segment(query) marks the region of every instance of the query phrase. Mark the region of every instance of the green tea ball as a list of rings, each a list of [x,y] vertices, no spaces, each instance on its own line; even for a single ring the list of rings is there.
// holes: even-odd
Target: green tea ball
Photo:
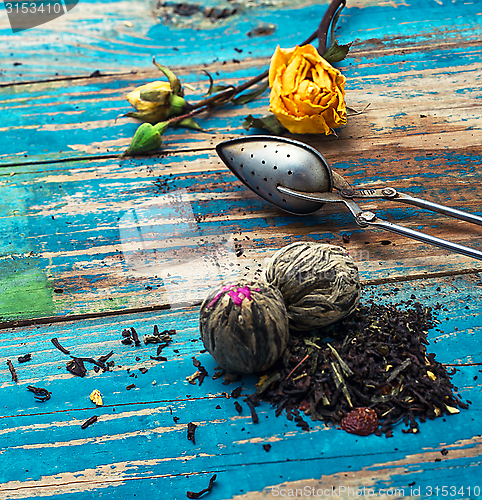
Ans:
[[[270,367],[279,359],[286,347],[289,333],[287,310],[281,293],[278,289],[264,282],[251,281],[253,282],[240,282],[212,291],[202,304],[200,312],[200,327],[201,337],[206,348],[221,367],[237,373],[254,373],[264,371]]]
[[[326,326],[339,320],[353,312],[359,302],[361,288],[357,267],[348,253],[341,247],[332,245],[307,242],[298,242],[287,246],[276,252],[269,261],[264,273],[265,280],[279,289],[283,296],[288,312],[290,327],[295,330],[308,330]]]

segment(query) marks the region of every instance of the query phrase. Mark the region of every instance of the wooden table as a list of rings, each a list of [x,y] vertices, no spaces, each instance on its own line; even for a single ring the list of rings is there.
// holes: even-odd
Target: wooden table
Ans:
[[[276,44],[289,48],[312,34],[325,10],[327,2],[243,2],[234,15],[219,19],[199,13],[173,17],[174,5],[156,10],[153,2],[105,2],[85,0],[64,16],[40,27],[12,34],[4,9],[0,15],[0,199],[1,255],[0,260],[1,498],[186,498],[186,492],[204,489],[213,473],[218,475],[209,499],[257,500],[298,494],[297,498],[351,497],[363,486],[381,498],[447,496],[451,498],[480,498],[482,485],[481,362],[480,332],[482,304],[481,262],[388,233],[360,229],[345,209],[328,207],[307,218],[289,215],[269,205],[242,186],[218,159],[214,147],[219,141],[244,134],[243,117],[267,111],[268,94],[243,107],[229,106],[199,122],[211,132],[169,131],[158,155],[120,159],[138,124],[133,119],[118,117],[130,110],[124,95],[137,86],[161,77],[151,62],[153,56],[194,87],[187,99],[199,100],[209,87],[205,68],[220,82],[235,85],[265,70]],[[346,247],[357,261],[363,285],[362,303],[372,298],[384,304],[412,297],[426,305],[443,304],[437,328],[429,332],[429,349],[442,362],[458,367],[453,380],[462,399],[472,401],[467,411],[421,424],[420,434],[404,434],[396,427],[393,438],[358,437],[314,421],[307,433],[266,405],[258,407],[259,424],[254,424],[246,408],[239,416],[229,395],[241,383],[245,395],[253,391],[257,376],[227,386],[212,378],[216,362],[203,349],[198,326],[199,304],[210,286],[228,277],[255,277],[273,251],[295,241],[328,242]],[[338,35],[342,43],[355,41],[347,58],[338,66],[347,77],[347,106],[367,112],[349,116],[347,125],[337,130],[338,137],[296,136],[316,148],[354,185],[392,187],[447,205],[481,214],[482,119],[482,5],[477,1],[420,0],[400,1],[350,0],[340,19]],[[479,249],[482,228],[425,211],[381,200],[363,204],[384,218]],[[167,362],[152,361],[156,345],[123,346],[121,331],[134,327],[141,338],[152,333],[155,324],[162,330],[175,329],[174,342],[163,351]],[[81,379],[65,370],[68,357],[53,346],[54,337],[75,356],[98,357],[113,351],[114,366],[105,374],[87,362],[88,374]],[[201,386],[185,379],[195,372],[191,357],[197,357],[210,373]],[[37,402],[27,385],[47,388],[52,394],[50,401]],[[104,406],[96,408],[88,398],[95,388],[103,394]],[[215,268],[204,263],[211,251],[225,252]],[[198,424],[195,444],[186,439],[187,423]],[[259,28],[276,28],[271,35],[249,37]],[[204,1],[202,6],[233,9],[232,5]],[[7,359],[14,364],[19,381],[11,380]],[[99,421],[83,430],[81,424],[95,414]],[[16,359],[29,352],[33,359],[21,365]]]

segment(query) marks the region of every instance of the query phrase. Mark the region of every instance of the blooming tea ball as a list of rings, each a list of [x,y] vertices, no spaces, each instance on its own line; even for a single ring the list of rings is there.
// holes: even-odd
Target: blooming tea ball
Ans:
[[[276,362],[285,350],[288,340],[289,332],[287,311],[281,292],[266,282],[252,282],[240,282],[212,291],[202,304],[200,312],[200,332],[205,347],[222,368],[239,373],[254,373],[266,370]]]
[[[361,289],[357,267],[351,257],[342,247],[326,244],[321,244],[309,242],[298,242],[287,246],[276,252],[269,261],[264,274],[265,280],[278,288],[282,293],[288,312],[290,327],[295,330],[306,330],[326,326],[339,320],[353,312],[359,301]]]

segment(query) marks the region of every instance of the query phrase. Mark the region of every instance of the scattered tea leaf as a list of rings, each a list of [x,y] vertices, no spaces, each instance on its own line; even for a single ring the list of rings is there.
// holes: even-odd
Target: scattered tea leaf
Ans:
[[[199,498],[206,493],[210,492],[212,489],[217,476],[215,473],[210,479],[208,487],[198,492],[194,492],[188,491],[186,496],[190,499],[197,499]]]

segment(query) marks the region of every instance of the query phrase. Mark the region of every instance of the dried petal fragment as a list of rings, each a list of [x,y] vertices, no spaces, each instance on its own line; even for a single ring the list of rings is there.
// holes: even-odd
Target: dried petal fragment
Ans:
[[[90,395],[90,400],[98,406],[103,406],[103,402],[100,391],[97,389],[95,389]]]

